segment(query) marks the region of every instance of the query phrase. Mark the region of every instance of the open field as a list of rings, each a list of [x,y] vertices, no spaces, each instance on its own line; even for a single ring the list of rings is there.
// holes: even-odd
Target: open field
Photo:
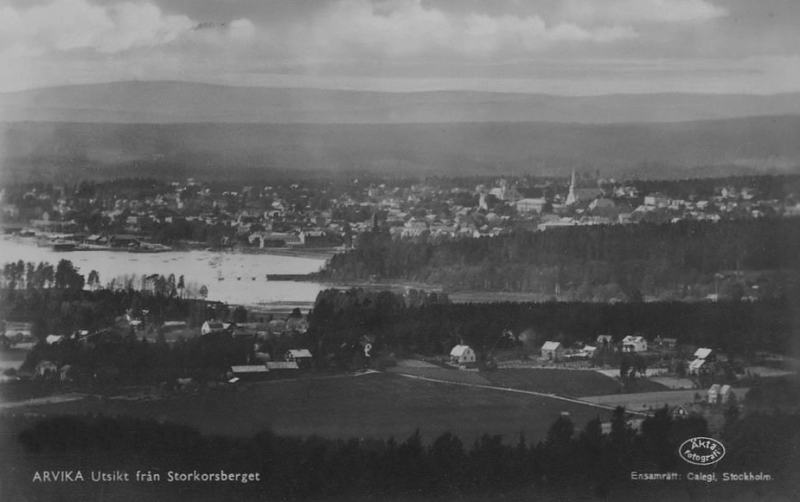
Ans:
[[[484,374],[492,385],[517,389],[556,394],[573,397],[609,394],[618,393],[621,385],[613,379],[593,371],[586,371],[554,369],[525,368],[527,369],[504,369]]]
[[[621,385],[613,379],[596,371],[534,368],[526,368],[524,369],[503,369],[493,372],[481,373],[493,385],[498,386],[574,397],[583,396],[592,396],[618,393]],[[668,390],[665,386],[644,380],[639,380],[636,392],[645,392],[661,390]]]
[[[431,365],[428,367],[403,367],[389,368],[388,371],[392,373],[396,373],[457,383],[463,383],[479,385],[491,385],[492,383],[485,377],[485,373],[481,373],[469,371],[463,371],[453,368],[445,368]]]
[[[372,374],[356,377],[257,383],[240,387],[215,390],[200,395],[158,400],[133,401],[89,399],[31,407],[30,411],[46,414],[73,414],[102,413],[106,415],[124,415],[182,423],[198,428],[203,433],[245,436],[268,428],[278,434],[307,436],[313,434],[331,438],[387,438],[391,436],[403,440],[418,427],[425,440],[431,440],[448,430],[469,442],[485,433],[504,435],[507,441],[514,441],[522,431],[530,441],[541,440],[561,412],[569,412],[577,427],[581,428],[590,420],[598,416],[605,420],[610,419],[610,412],[595,408],[536,396],[409,379],[389,374]]]

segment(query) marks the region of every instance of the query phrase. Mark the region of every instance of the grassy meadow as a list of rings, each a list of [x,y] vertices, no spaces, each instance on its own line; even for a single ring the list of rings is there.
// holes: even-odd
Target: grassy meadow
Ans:
[[[563,402],[548,398],[486,389],[416,380],[392,374],[369,374],[353,377],[306,379],[253,383],[231,388],[209,390],[199,394],[152,400],[90,399],[38,406],[30,410],[44,414],[86,414],[123,415],[180,423],[192,426],[204,433],[247,436],[267,428],[280,435],[317,435],[330,438],[394,438],[403,440],[419,428],[424,439],[432,440],[448,430],[468,443],[485,433],[503,435],[506,441],[515,441],[522,432],[530,442],[542,439],[551,425],[562,412],[568,412],[578,429],[597,416],[608,421],[610,412],[588,406]]]

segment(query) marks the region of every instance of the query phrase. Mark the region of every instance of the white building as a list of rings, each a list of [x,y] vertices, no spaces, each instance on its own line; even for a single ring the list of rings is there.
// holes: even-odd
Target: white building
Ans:
[[[542,213],[543,209],[546,204],[546,199],[542,198],[526,198],[520,200],[516,202],[516,208],[519,213]]]
[[[451,351],[450,356],[450,362],[453,364],[459,364],[459,365],[472,363],[476,363],[476,355],[473,349],[467,345],[463,345],[459,344],[454,347]]]
[[[622,341],[622,346],[623,352],[643,352],[647,351],[647,341],[641,336],[626,336]]]
[[[557,361],[561,360],[564,354],[564,348],[560,342],[550,341],[546,341],[541,348],[541,357],[549,361]]]
[[[721,388],[719,384],[713,384],[709,389],[707,393],[707,400],[709,404],[715,404],[719,401]]]
[[[214,321],[205,321],[201,328],[201,334],[206,335],[212,333],[225,331],[226,327],[222,322]]]

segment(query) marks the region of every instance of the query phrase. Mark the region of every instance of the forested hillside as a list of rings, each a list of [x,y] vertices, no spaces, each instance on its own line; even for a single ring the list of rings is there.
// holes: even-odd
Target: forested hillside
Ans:
[[[550,295],[559,294],[574,300],[628,300],[660,295],[664,299],[701,299],[711,294],[732,298],[753,294],[760,298],[780,297],[787,283],[796,279],[800,253],[800,218],[745,221],[699,222],[683,221],[673,224],[646,224],[623,226],[588,226],[555,228],[540,232],[515,232],[493,237],[451,240],[435,243],[429,239],[395,240],[387,232],[374,232],[361,235],[355,249],[333,257],[320,275],[323,280],[347,281],[373,278],[408,280],[440,284],[449,290],[519,291]]]

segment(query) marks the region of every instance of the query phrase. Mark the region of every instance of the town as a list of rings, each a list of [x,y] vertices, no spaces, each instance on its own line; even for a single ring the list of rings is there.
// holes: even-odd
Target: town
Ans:
[[[331,249],[351,247],[359,234],[377,227],[387,228],[395,238],[428,238],[434,240],[495,236],[521,230],[545,230],[557,227],[745,219],[800,216],[800,188],[796,176],[663,181],[618,181],[574,170],[569,180],[526,177],[479,178],[444,178],[389,180],[368,176],[230,187],[218,181],[199,182],[192,179],[170,183],[143,179],[56,186],[40,183],[5,186],[0,194],[0,209],[5,234],[39,238],[61,251],[115,249],[150,252],[193,246],[247,249]]]

